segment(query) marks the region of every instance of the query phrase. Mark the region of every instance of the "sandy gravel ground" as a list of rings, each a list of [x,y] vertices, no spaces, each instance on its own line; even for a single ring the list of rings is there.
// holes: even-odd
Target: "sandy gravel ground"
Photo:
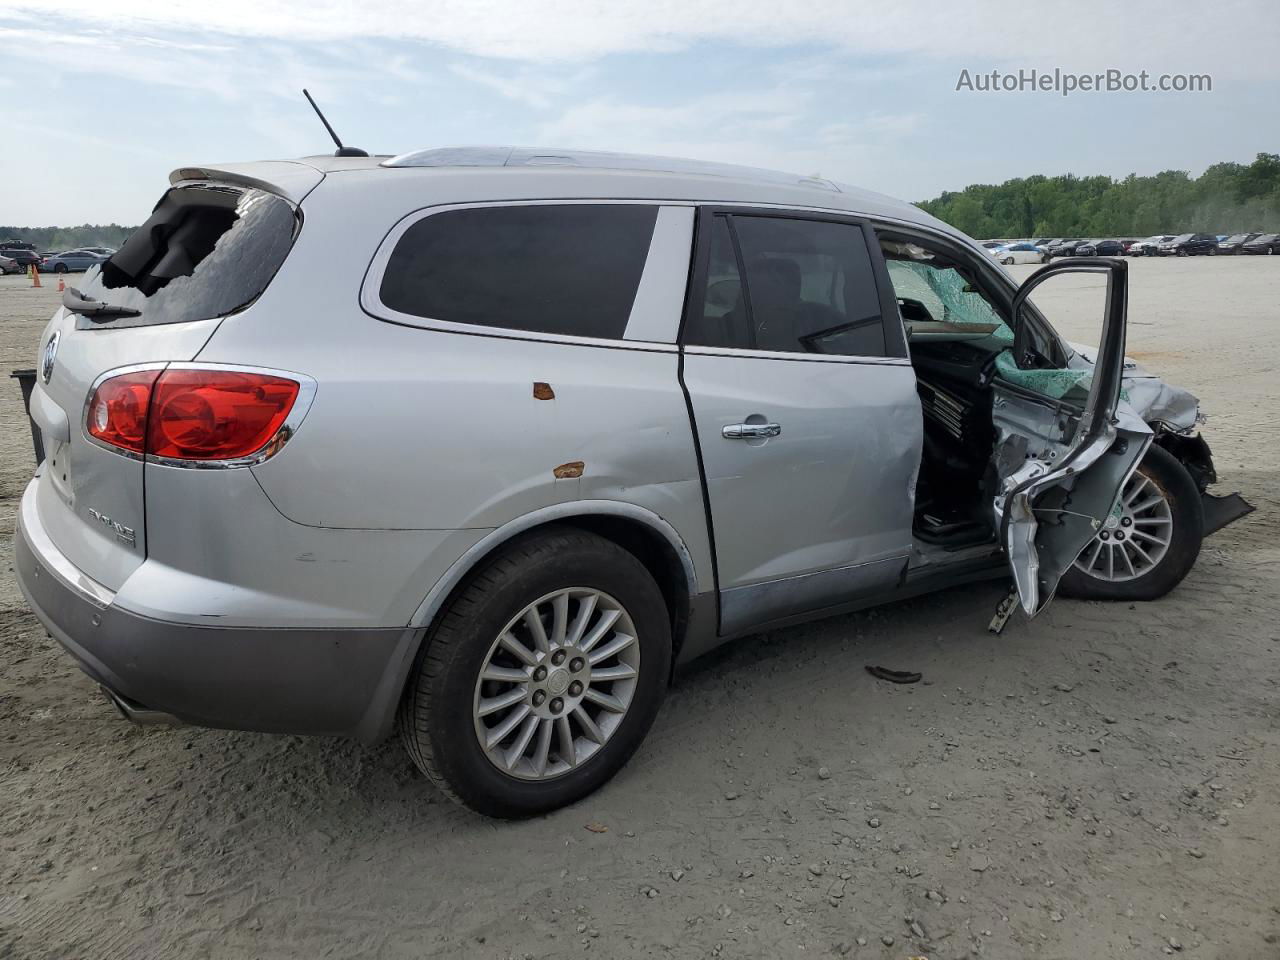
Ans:
[[[1129,353],[1201,395],[1224,490],[1241,489],[1259,512],[1211,539],[1186,584],[1162,602],[1129,606],[1059,600],[1033,624],[1016,617],[1000,638],[984,630],[1002,587],[969,588],[738,642],[681,675],[649,740],[618,779],[578,806],[523,824],[488,822],[448,803],[413,769],[395,741],[374,749],[340,741],[127,726],[37,624],[13,586],[10,537],[17,501],[33,465],[15,382],[0,384],[0,720],[0,958],[469,957],[870,957],[1280,957],[1280,598],[1280,482],[1280,259],[1219,258],[1134,262]],[[56,297],[11,277],[0,282],[0,369],[33,365],[37,337]],[[1073,339],[1088,339],[1090,299],[1067,285],[1036,296]],[[923,671],[926,683],[900,688],[868,677],[868,662]]]

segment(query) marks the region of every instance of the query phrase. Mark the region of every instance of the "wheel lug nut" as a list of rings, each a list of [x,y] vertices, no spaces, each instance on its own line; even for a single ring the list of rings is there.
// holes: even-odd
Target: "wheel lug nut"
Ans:
[[[553,714],[558,714],[562,711],[564,706],[562,698],[557,697],[550,702],[550,709]]]
[[[547,670],[545,666],[538,666],[533,673],[533,679],[539,682],[544,681],[547,675]]]
[[[1109,531],[1102,531],[1100,534],[1100,539],[1104,541],[1108,540],[1110,537]]]
[[[575,673],[581,671],[585,665],[585,660],[580,657],[575,657],[570,664],[570,670]]]
[[[1126,537],[1123,531],[1117,531],[1115,535],[1117,540],[1122,540]]]
[[[574,681],[569,688],[569,694],[575,697],[580,696],[583,691],[583,684],[579,681]]]
[[[566,656],[563,651],[556,651],[552,656],[552,664],[558,666],[564,662]]]
[[[543,690],[538,690],[533,693],[532,702],[535,707],[539,707],[546,701],[546,694]]]
[[[1121,520],[1122,526],[1127,527],[1131,526],[1132,522],[1131,518],[1126,517]]]

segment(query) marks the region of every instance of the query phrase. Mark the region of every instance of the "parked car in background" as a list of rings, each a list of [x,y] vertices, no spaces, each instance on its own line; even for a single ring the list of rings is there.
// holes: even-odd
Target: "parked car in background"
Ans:
[[[989,249],[989,253],[999,262],[1004,265],[1035,263],[1047,263],[1049,259],[1047,252],[1041,248],[1029,242],[1022,242],[1018,243],[1011,243]]]
[[[1271,255],[1280,253],[1280,234],[1269,233],[1260,235],[1242,245],[1240,249],[1240,253],[1253,255],[1264,254]]]
[[[1257,232],[1243,233],[1231,235],[1219,242],[1218,246],[1221,253],[1234,255],[1240,253],[1243,245],[1262,235]]]
[[[1175,237],[1160,244],[1158,251],[1160,256],[1172,256],[1216,255],[1218,251],[1218,241],[1216,235],[1201,233],[1187,233]]]
[[[1077,248],[1086,241],[1078,238],[1068,238],[1060,241],[1048,248],[1049,257],[1068,257],[1075,256]]]
[[[1124,245],[1118,240],[1109,239],[1093,242],[1081,243],[1076,249],[1075,256],[1121,256],[1124,252]]]
[[[1027,295],[1045,279],[1098,266],[1051,263],[1020,287],[974,241],[912,205],[847,186],[831,192],[802,176],[667,158],[472,147],[373,157],[183,167],[119,254],[66,292],[41,337],[30,411],[46,452],[17,509],[13,570],[36,616],[128,717],[287,733],[348,734],[372,743],[398,731],[412,760],[449,796],[492,816],[531,816],[581,799],[620,770],[651,728],[676,665],[743,635],[982,579],[1012,580],[1023,611],[1037,615],[1057,593],[1127,602],[1163,597],[1189,574],[1205,537],[1249,508],[1204,494],[1216,477],[1194,397],[1123,358],[1128,264],[1110,259],[1102,336],[1087,352],[1064,341]]]
[[[107,255],[84,249],[78,249],[54,255],[49,255],[44,258],[40,267],[41,271],[58,273],[77,272],[83,272],[107,259]]]
[[[0,254],[0,273],[5,275],[19,273],[23,272],[24,268],[15,259],[11,258],[4,254]]]
[[[24,271],[32,264],[39,265],[42,258],[31,246],[9,247],[0,247],[0,255],[4,256],[17,262]]]
[[[1161,244],[1175,239],[1173,235],[1154,235],[1143,240],[1137,242],[1131,250],[1132,255],[1137,256],[1157,256],[1159,253],[1159,248]]]

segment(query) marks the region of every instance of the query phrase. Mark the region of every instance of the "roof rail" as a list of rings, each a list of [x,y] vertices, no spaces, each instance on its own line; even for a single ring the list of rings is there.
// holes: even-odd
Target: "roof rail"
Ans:
[[[716,177],[781,185],[807,187],[833,192],[842,192],[838,185],[826,179],[740,165],[647,155],[564,149],[520,148],[505,146],[471,146],[427,149],[403,154],[384,161],[381,165],[388,168],[567,166],[593,169],[638,171]]]

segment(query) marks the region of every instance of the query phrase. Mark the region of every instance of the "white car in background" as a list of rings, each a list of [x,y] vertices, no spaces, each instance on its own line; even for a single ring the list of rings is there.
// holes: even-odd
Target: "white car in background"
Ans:
[[[1006,244],[992,248],[988,248],[988,253],[1000,263],[1006,265],[1032,263],[1039,264],[1048,262],[1049,258],[1046,250],[1028,242],[1020,242]]]

